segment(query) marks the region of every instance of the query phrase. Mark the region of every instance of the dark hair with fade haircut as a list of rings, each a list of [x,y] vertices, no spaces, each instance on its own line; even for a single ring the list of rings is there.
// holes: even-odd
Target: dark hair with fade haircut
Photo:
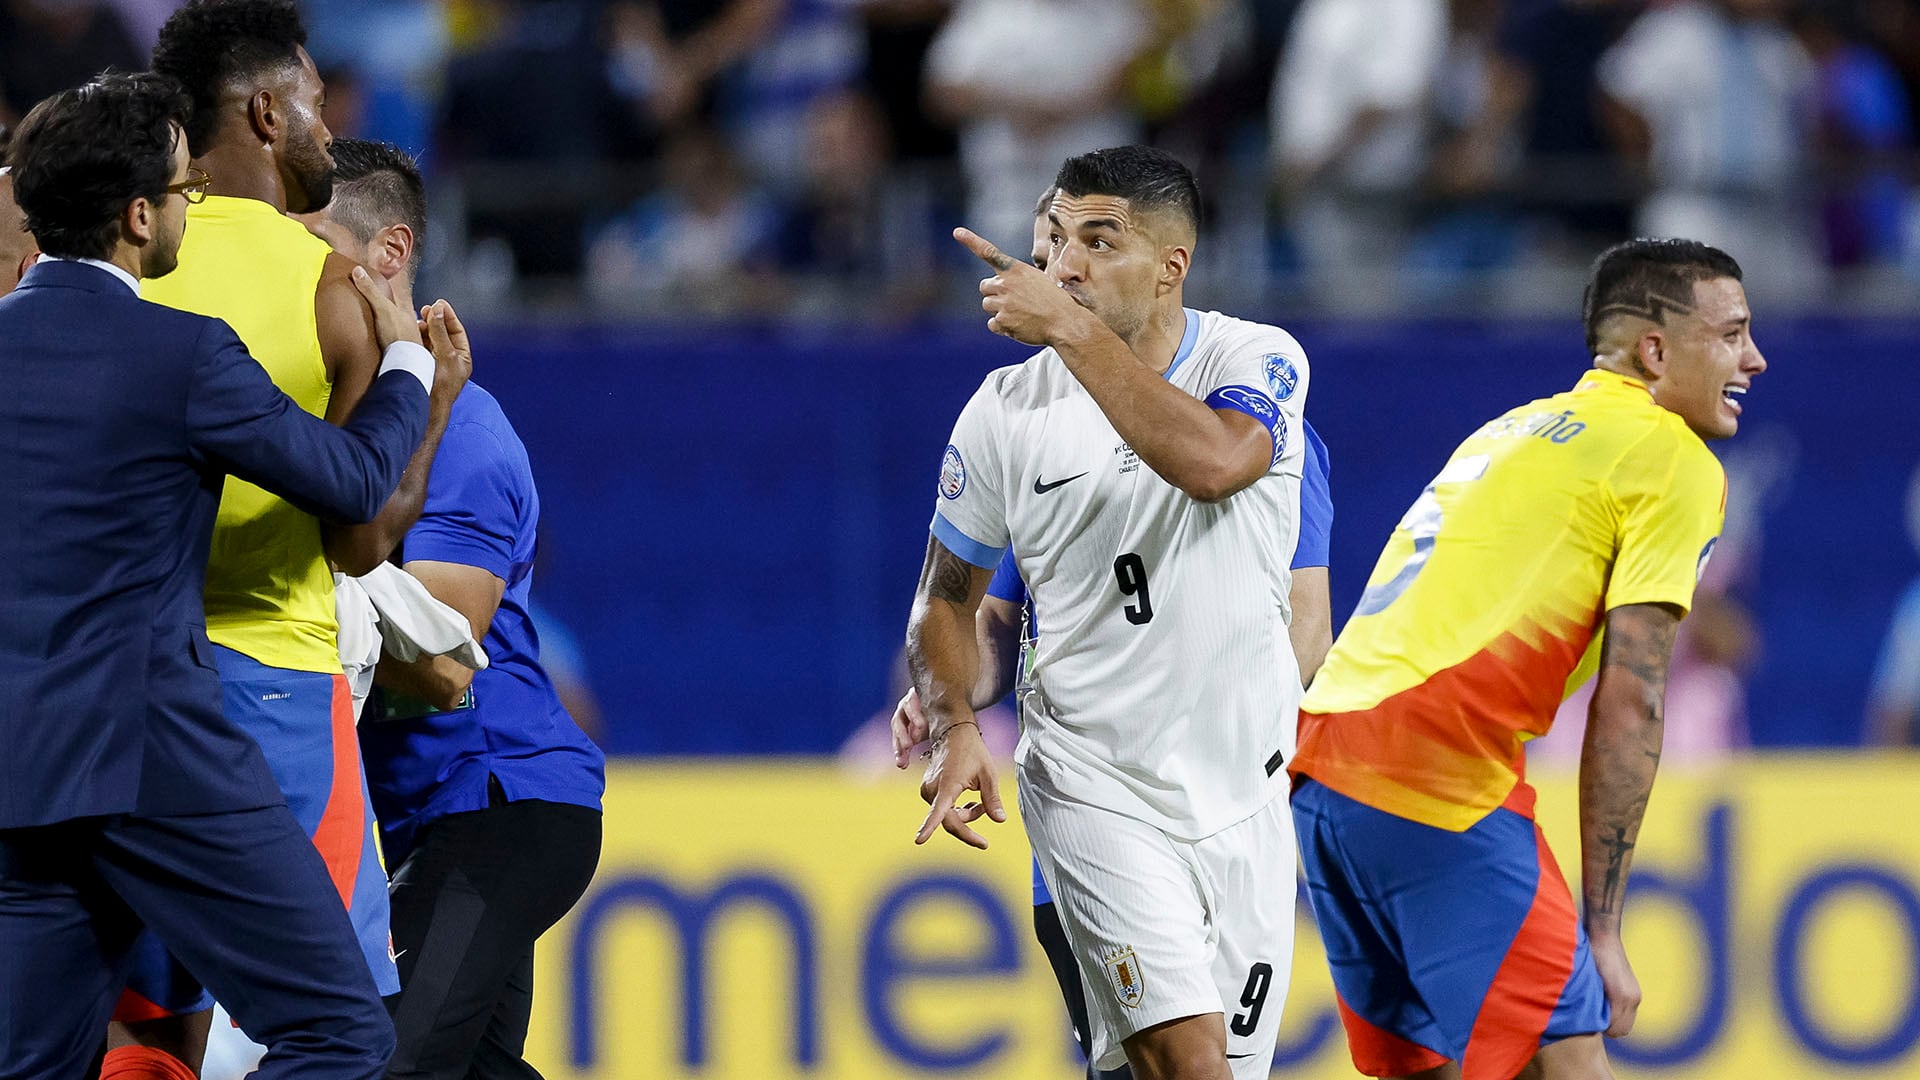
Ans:
[[[1051,186],[1041,194],[1037,201],[1033,213],[1036,219],[1046,214],[1058,190],[1057,186]]]
[[[220,120],[216,108],[223,90],[235,80],[298,63],[298,49],[305,44],[308,35],[292,0],[191,0],[169,17],[160,32],[153,56],[153,71],[177,79],[192,99],[196,117],[187,129],[190,150],[197,156],[204,154]]]
[[[1694,309],[1694,283],[1728,277],[1739,282],[1744,276],[1738,262],[1724,251],[1695,240],[1639,238],[1618,243],[1606,249],[1594,260],[1583,296],[1582,314],[1588,352],[1598,353],[1601,325],[1615,315],[1629,315],[1663,325],[1668,311],[1687,313]]]
[[[409,263],[417,265],[426,234],[426,198],[423,178],[415,158],[391,143],[359,139],[335,139],[330,148],[335,165],[333,196],[326,215],[347,228],[363,244],[371,241],[380,230],[397,222],[410,226],[416,238]]]
[[[107,259],[117,245],[123,211],[136,199],[162,200],[172,179],[176,144],[175,125],[184,125],[191,116],[191,102],[175,81],[160,75],[108,73],[80,87],[59,92],[34,107],[15,132],[10,152],[15,198],[40,249],[51,257]]]
[[[1097,150],[1066,159],[1055,177],[1054,190],[1073,196],[1102,195],[1126,199],[1131,207],[1174,211],[1183,217],[1197,233],[1201,222],[1200,189],[1192,171],[1173,155],[1153,147],[1131,145]]]

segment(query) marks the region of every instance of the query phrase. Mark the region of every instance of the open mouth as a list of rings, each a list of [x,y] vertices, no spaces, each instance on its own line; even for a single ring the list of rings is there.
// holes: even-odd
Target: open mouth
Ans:
[[[1749,388],[1743,385],[1730,384],[1723,388],[1722,400],[1738,415],[1742,410],[1741,400],[1746,394]]]

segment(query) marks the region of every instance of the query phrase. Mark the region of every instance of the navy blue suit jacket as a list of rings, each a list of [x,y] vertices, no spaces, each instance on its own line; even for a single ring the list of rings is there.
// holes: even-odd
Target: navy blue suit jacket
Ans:
[[[108,814],[178,815],[256,808],[284,801],[255,742],[225,717],[202,605],[204,571],[224,476],[252,481],[325,519],[356,523],[373,519],[393,491],[425,429],[429,399],[413,375],[393,371],[377,379],[344,429],[308,414],[281,393],[226,323],[141,301],[112,273],[82,263],[42,261],[0,305],[0,829]]]

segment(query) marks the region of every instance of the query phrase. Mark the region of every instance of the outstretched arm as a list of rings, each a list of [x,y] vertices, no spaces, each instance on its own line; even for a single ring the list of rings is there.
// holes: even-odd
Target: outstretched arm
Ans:
[[[1621,937],[1621,918],[1631,860],[1661,755],[1664,723],[1664,698],[1675,633],[1684,612],[1664,603],[1622,605],[1607,614],[1600,672],[1592,700],[1579,773],[1584,912],[1590,946],[1613,1011],[1608,1036],[1620,1037],[1631,1031],[1640,998],[1640,989],[1627,961]]]
[[[933,753],[920,792],[932,806],[914,841],[924,844],[939,826],[969,845],[985,849],[987,841],[968,826],[984,814],[999,822],[1007,818],[997,790],[997,775],[979,730],[970,699],[980,672],[975,618],[992,571],[969,563],[930,536],[926,558],[910,616],[907,638],[907,661],[928,722]],[[955,806],[961,794],[969,790],[979,791],[982,801],[964,808]]]

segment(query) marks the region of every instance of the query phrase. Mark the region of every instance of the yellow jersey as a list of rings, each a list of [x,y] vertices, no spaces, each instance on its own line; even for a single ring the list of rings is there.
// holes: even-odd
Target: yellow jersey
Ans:
[[[1558,704],[1596,669],[1605,612],[1630,603],[1666,603],[1686,610],[1724,518],[1726,479],[1717,459],[1680,417],[1656,404],[1644,382],[1594,369],[1569,392],[1531,402],[1484,425],[1462,444],[1396,527],[1372,574],[1362,599],[1303,699],[1294,771],[1376,809],[1437,827],[1462,832],[1503,804],[1531,817],[1534,793],[1524,780],[1525,742],[1548,731]]]
[[[144,299],[227,322],[281,390],[307,412],[324,417],[332,390],[319,345],[314,297],[330,247],[297,222],[261,200],[213,196],[190,208],[176,271],[143,284]],[[206,576],[205,607],[210,639],[270,667],[335,674],[340,672],[333,582],[317,519],[253,484],[229,476],[222,492]]]

